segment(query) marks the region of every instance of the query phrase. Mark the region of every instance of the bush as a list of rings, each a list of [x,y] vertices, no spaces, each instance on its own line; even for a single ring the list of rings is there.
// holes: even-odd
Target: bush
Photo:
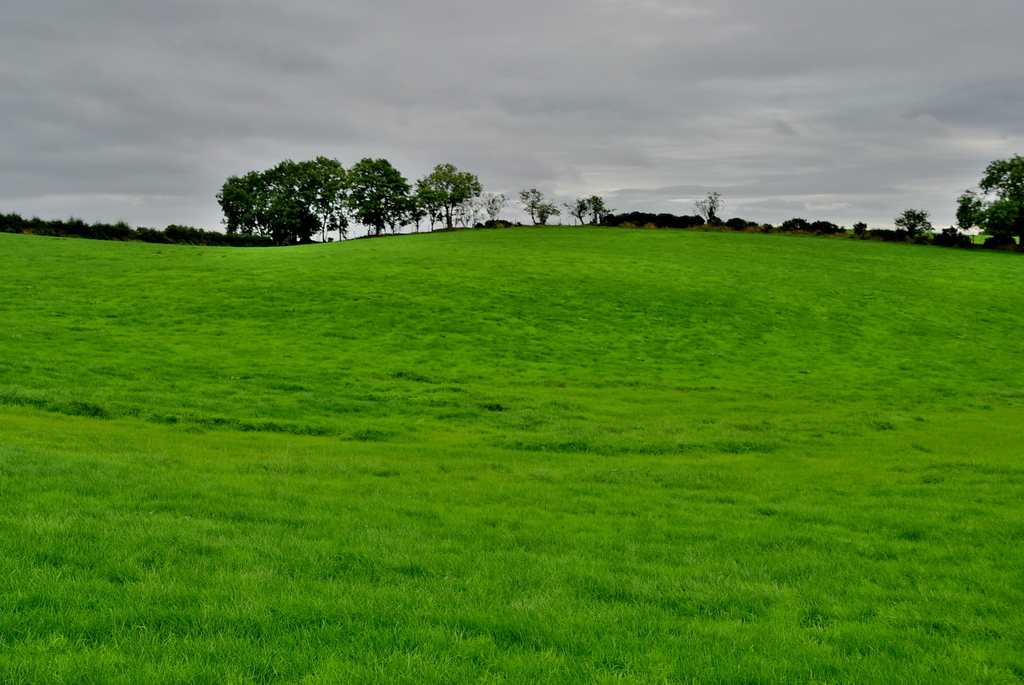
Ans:
[[[783,232],[810,232],[810,223],[801,218],[794,218],[783,222],[781,228]]]
[[[833,223],[825,221],[814,221],[809,227],[812,232],[822,235],[831,235],[845,232],[845,229]]]
[[[868,231],[868,235],[873,239],[889,242],[906,242],[908,237],[907,231],[902,229],[893,230],[887,229],[873,229]]]
[[[973,246],[971,239],[967,236],[961,233],[954,227],[950,227],[933,236],[931,241],[933,245],[946,247],[963,248],[969,248]]]
[[[983,246],[986,249],[993,249],[1009,251],[1015,251],[1018,247],[1015,239],[1012,235],[1004,234],[999,234],[989,237],[984,241]]]

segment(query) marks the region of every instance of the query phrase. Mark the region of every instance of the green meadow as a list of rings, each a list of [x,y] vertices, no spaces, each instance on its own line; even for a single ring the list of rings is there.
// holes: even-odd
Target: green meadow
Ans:
[[[402,236],[286,248],[209,248],[0,234],[0,683],[1022,683],[1024,675],[1024,258],[1016,254],[801,236],[596,228],[539,227]]]

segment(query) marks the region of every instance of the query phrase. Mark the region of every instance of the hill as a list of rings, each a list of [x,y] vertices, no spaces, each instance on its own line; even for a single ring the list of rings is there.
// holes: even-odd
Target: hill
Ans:
[[[0,235],[0,460],[6,514],[0,544],[8,585],[0,597],[0,672],[5,680],[33,682],[693,682],[1019,682],[1022,588],[1024,388],[1024,264],[1018,255],[775,235],[544,227],[407,236],[298,247],[250,250]]]

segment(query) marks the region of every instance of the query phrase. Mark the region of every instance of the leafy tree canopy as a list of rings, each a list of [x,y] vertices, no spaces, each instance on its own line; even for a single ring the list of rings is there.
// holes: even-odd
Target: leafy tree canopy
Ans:
[[[385,159],[364,158],[349,170],[349,193],[348,204],[358,221],[373,230],[374,234],[381,235],[388,227],[393,233],[409,219],[413,203],[410,186],[404,176]]]
[[[1015,155],[1009,159],[992,161],[988,166],[979,184],[980,193],[975,191],[967,191],[958,198],[957,221],[961,228],[979,227],[992,236],[1015,236],[1024,244],[1024,157]]]
[[[237,233],[265,237],[280,245],[311,242],[313,235],[319,233],[324,240],[328,231],[338,231],[344,237],[348,222],[345,205],[347,183],[344,168],[335,160],[320,157],[315,160],[300,162],[285,160],[274,167],[262,172],[253,171],[241,176],[230,176],[216,197],[224,214],[223,222],[229,234]]]
[[[446,223],[447,228],[453,228],[453,219],[459,206],[481,195],[483,189],[478,177],[472,173],[460,171],[453,164],[438,164],[432,172],[417,182],[418,194],[426,199],[437,207]]]

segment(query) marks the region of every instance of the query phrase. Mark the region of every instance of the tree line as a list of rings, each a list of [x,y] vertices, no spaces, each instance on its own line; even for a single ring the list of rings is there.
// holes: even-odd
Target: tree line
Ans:
[[[173,224],[162,231],[145,227],[133,228],[123,222],[88,224],[79,219],[51,221],[0,213],[0,232],[101,239],[218,246],[272,246],[332,240],[331,233],[347,239],[351,222],[357,222],[369,228],[369,235],[379,235],[412,226],[418,231],[423,222],[449,230],[457,227],[493,227],[514,225],[498,218],[510,199],[501,193],[485,193],[477,176],[442,163],[412,185],[387,160],[366,158],[346,169],[336,160],[320,157],[303,163],[286,160],[268,170],[229,177],[218,194],[227,234]],[[894,220],[895,229],[870,229],[862,221],[853,225],[853,238],[959,247],[976,247],[966,232],[977,228],[988,236],[982,247],[1018,251],[1024,247],[1024,157],[1015,154],[1012,158],[990,162],[976,190],[965,191],[957,200],[957,225],[935,232],[926,210],[908,209]],[[694,202],[695,215],[635,212],[615,214],[600,196],[581,197],[560,206],[580,224],[632,227],[721,230],[831,235],[846,233],[846,229],[831,222],[793,218],[776,226],[738,218],[720,219],[724,201],[719,193],[713,192]],[[543,225],[563,212],[535,188],[519,192],[519,204],[535,225]]]
[[[355,222],[367,227],[369,235],[380,235],[409,227],[419,232],[421,225],[429,225],[430,230],[480,226],[513,225],[498,219],[511,200],[504,194],[485,192],[477,176],[449,164],[439,164],[429,173],[412,184],[386,159],[364,158],[347,169],[336,159],[320,157],[313,160],[297,162],[286,160],[269,169],[229,177],[216,196],[224,215],[223,222],[227,233],[260,236],[282,245],[332,240],[335,233],[341,239],[348,239],[350,226]],[[535,224],[542,225],[562,213],[559,206],[547,200],[539,190],[532,188],[519,192],[519,204]],[[611,213],[601,197],[594,195],[561,205],[581,223],[599,223]]]

